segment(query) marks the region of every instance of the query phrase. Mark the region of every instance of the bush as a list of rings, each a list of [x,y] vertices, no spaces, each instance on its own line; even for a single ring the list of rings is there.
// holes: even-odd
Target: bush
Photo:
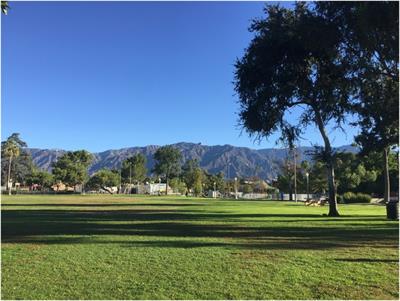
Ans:
[[[345,192],[342,197],[344,202],[347,203],[370,203],[371,199],[371,196],[367,194],[362,193],[358,193],[356,194],[352,192]]]

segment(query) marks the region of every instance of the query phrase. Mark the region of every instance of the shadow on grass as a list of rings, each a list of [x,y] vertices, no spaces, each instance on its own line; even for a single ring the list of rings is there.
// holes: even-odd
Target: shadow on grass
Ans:
[[[328,218],[323,218],[319,215],[283,214],[243,214],[201,213],[194,211],[179,211],[155,209],[118,210],[2,210],[2,243],[80,244],[103,243],[116,243],[131,247],[141,247],[145,246],[158,247],[190,248],[203,247],[231,247],[269,249],[319,249],[366,246],[383,247],[398,247],[398,223],[387,222],[377,225],[373,223],[373,219],[368,219],[372,224],[361,223],[357,225],[358,218],[346,218],[355,222],[350,224],[336,218],[337,225],[326,225],[326,221],[333,221]],[[284,222],[277,225],[266,220],[264,225],[255,226],[240,219],[251,218],[281,218],[281,222],[286,220],[299,221],[296,225]],[[153,240],[141,241],[142,237],[153,237]],[[203,242],[211,237],[218,242]],[[311,217],[315,217],[314,223],[310,223]]]
[[[361,263],[370,262],[379,262],[388,263],[397,262],[398,264],[399,260],[397,259],[383,259],[365,258],[337,258],[339,259],[335,259],[335,261],[348,262],[357,262]]]
[[[115,204],[105,203],[104,204],[100,203],[92,203],[94,204],[87,203],[83,204],[71,203],[50,204],[42,203],[34,204],[36,203],[29,203],[7,204],[1,204],[1,207],[40,207],[57,207],[55,208],[62,207],[122,207],[131,207],[135,206],[142,207],[188,207],[203,206],[207,204],[200,204],[168,203],[147,203],[149,204],[143,203],[119,203]]]

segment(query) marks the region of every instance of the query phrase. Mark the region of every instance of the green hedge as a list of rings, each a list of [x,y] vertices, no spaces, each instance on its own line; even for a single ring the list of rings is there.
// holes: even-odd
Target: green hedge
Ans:
[[[347,193],[344,193],[342,197],[345,204],[346,203],[370,203],[371,199],[371,196],[367,194],[361,193],[346,192]]]

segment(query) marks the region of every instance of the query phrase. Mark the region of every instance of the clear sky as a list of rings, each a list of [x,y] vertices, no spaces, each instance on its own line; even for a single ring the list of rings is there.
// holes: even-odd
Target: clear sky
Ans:
[[[227,144],[257,148],[275,147],[275,137],[257,144],[237,127],[237,99],[232,84],[235,59],[241,55],[253,36],[248,30],[251,19],[263,16],[263,2],[12,2],[8,16],[2,16],[1,60],[2,108],[1,116],[2,140],[14,132],[19,132],[29,146],[42,148],[83,149],[94,151],[152,144],[161,145],[184,141],[210,145]],[[355,130],[346,126],[346,133],[331,130],[334,146],[352,143]],[[307,130],[306,139],[300,144],[322,143],[317,130],[312,127]],[[293,120],[299,113],[295,110],[289,118]]]

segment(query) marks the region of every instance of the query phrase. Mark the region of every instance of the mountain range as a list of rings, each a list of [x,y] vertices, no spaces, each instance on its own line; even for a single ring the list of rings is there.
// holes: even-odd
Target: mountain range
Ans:
[[[228,178],[257,176],[269,180],[273,179],[279,172],[280,166],[288,154],[287,149],[271,148],[257,150],[244,147],[237,147],[230,145],[221,145],[209,146],[200,144],[182,142],[171,145],[180,150],[183,158],[183,162],[188,159],[197,159],[201,168],[211,173],[223,172]],[[150,173],[154,165],[153,155],[160,146],[154,145],[149,145],[142,147],[132,147],[114,150],[107,150],[102,152],[92,153],[93,157],[93,161],[89,169],[89,173],[92,174],[103,168],[111,169],[120,167],[123,160],[137,153],[142,153],[147,159],[147,167]],[[26,151],[31,154],[34,164],[41,169],[50,171],[52,163],[56,161],[58,157],[67,152],[65,150],[53,149],[47,149],[27,148]],[[297,152],[299,162],[303,160],[310,160],[310,156],[309,151],[314,149],[311,147],[298,147]],[[357,152],[357,148],[352,146],[343,146],[335,149],[343,151]]]

